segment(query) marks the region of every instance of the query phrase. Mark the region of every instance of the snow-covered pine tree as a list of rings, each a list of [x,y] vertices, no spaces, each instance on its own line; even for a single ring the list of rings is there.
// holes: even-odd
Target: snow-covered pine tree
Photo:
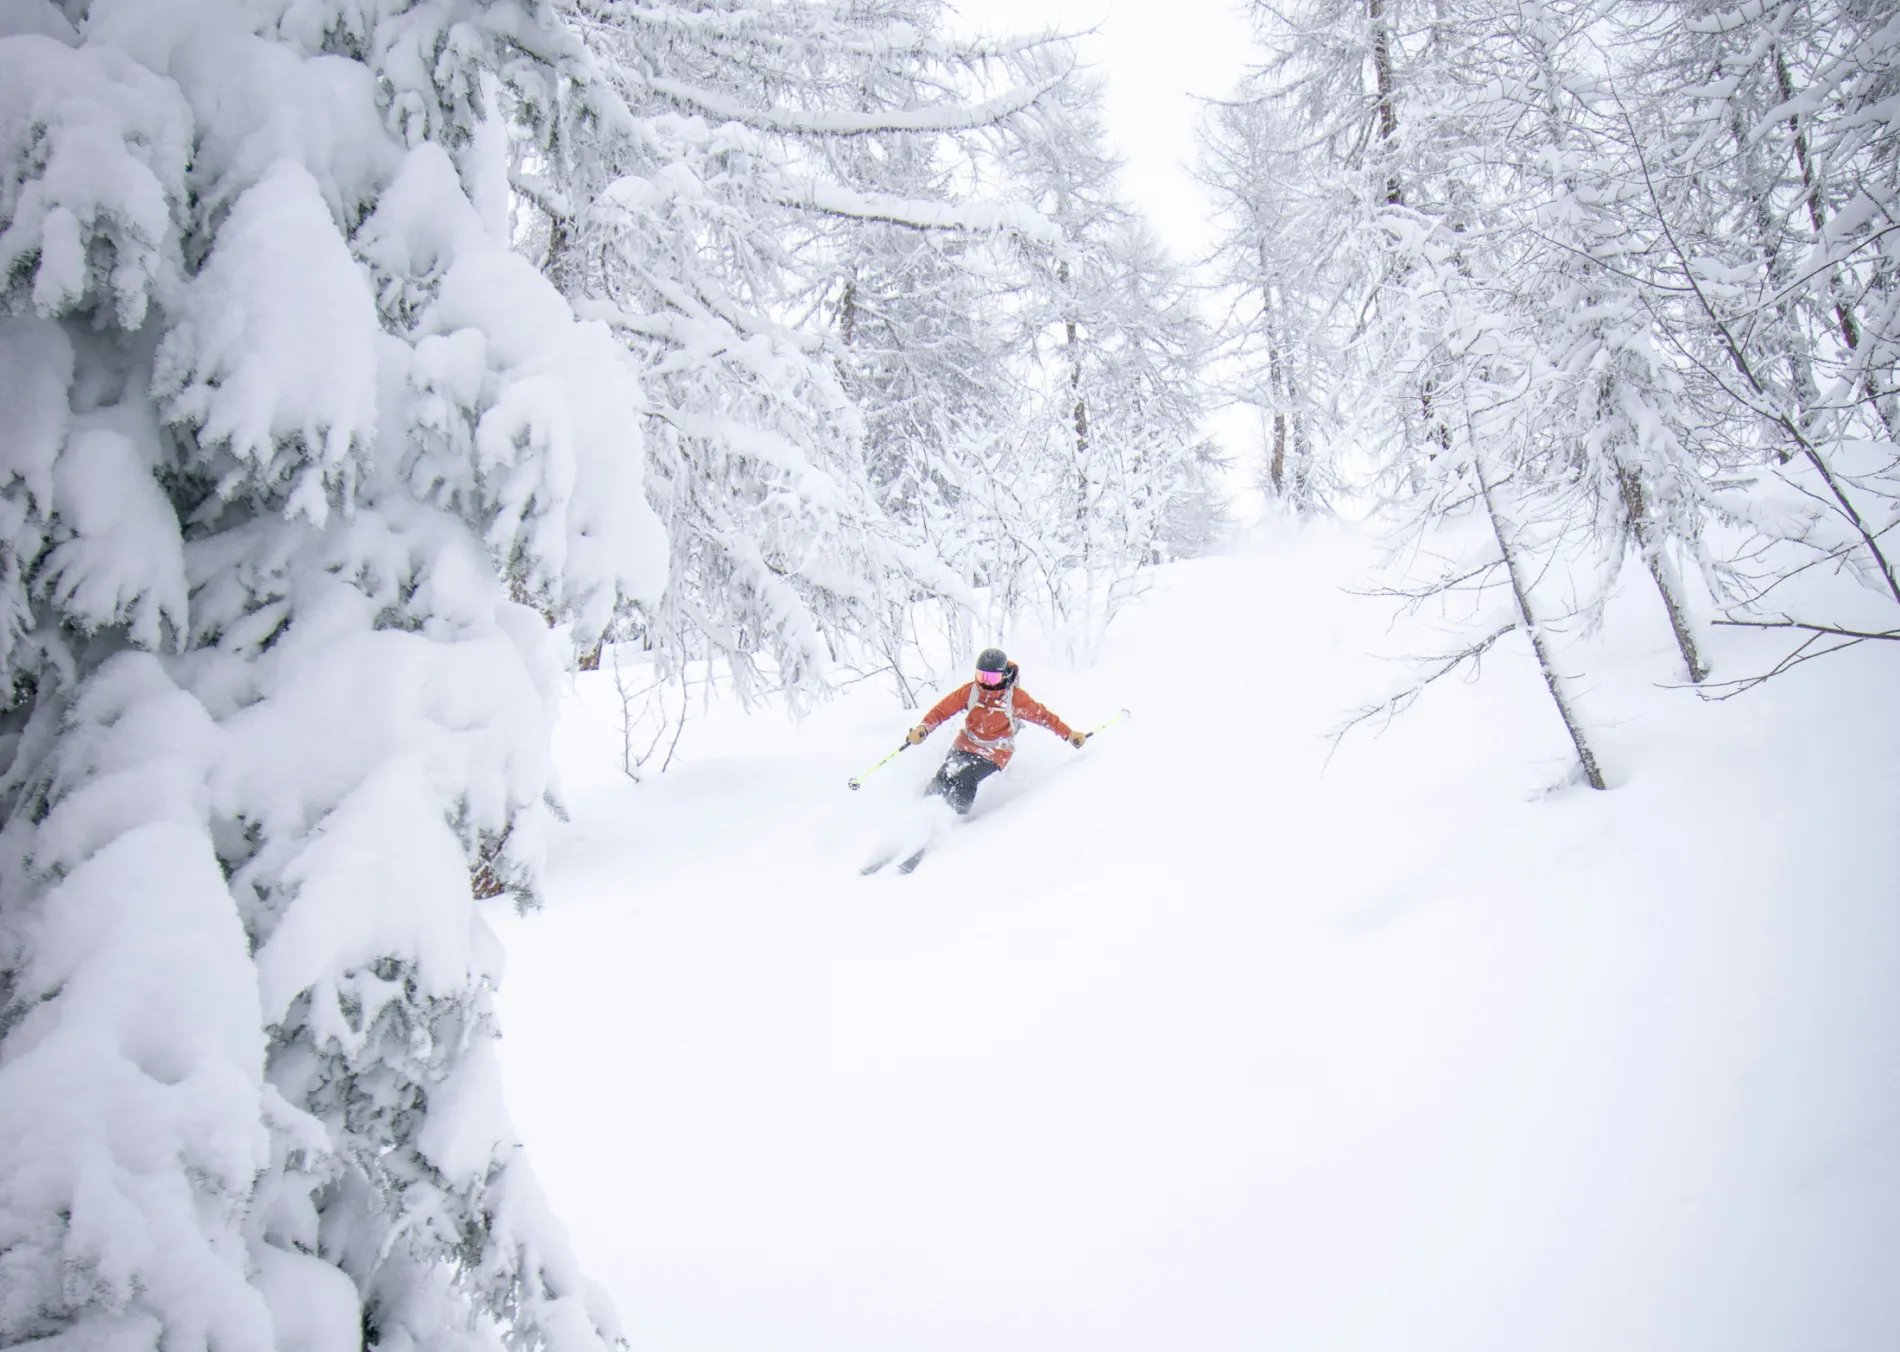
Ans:
[[[943,7],[928,0],[817,4],[762,0],[656,9],[574,0],[591,54],[631,113],[628,128],[537,177],[531,160],[516,178],[544,215],[550,271],[584,310],[613,324],[644,373],[654,471],[649,488],[672,537],[671,582],[658,607],[635,607],[626,631],[661,653],[719,658],[745,693],[775,683],[795,696],[811,693],[841,640],[896,653],[910,607],[926,597],[967,597],[937,522],[914,495],[916,464],[932,454],[897,429],[941,431],[968,416],[972,373],[945,351],[926,368],[880,374],[866,345],[881,342],[878,325],[911,320],[877,310],[880,287],[910,302],[958,250],[981,250],[996,236],[1052,234],[1035,211],[989,195],[973,161],[1067,75],[1069,59],[1061,43],[953,44],[935,31]],[[956,322],[922,305],[919,327]],[[851,314],[852,342],[834,327]],[[908,380],[907,407],[892,403]],[[855,267],[864,286],[847,290]]]
[[[934,686],[941,676],[930,668],[937,644],[905,641],[907,635],[942,630],[953,658],[968,658],[974,637],[973,595],[997,580],[980,544],[990,470],[1013,443],[1026,397],[1011,341],[1017,330],[1009,323],[1025,249],[1019,235],[968,229],[922,229],[893,221],[832,219],[819,221],[832,274],[813,273],[813,300],[830,319],[826,338],[840,380],[863,419],[866,469],[880,504],[909,548],[940,562],[957,584],[949,590],[912,587],[885,597],[893,615],[878,630],[876,654],[908,701],[917,683]],[[996,146],[1032,133],[1046,98],[992,127],[951,136],[894,129],[821,143],[828,174],[860,193],[897,201],[951,201],[973,193],[997,197]],[[958,55],[958,68],[937,73],[973,97],[993,97],[1007,81],[1025,78],[1019,51],[1067,66],[1066,46],[1044,41],[944,44]],[[919,70],[851,55],[840,53],[837,87],[852,109],[898,113],[915,100]],[[902,2],[858,7],[932,32],[942,27],[944,6]]]
[[[829,337],[839,380],[863,419],[865,470],[880,506],[909,550],[939,561],[955,584],[893,589],[882,601],[893,613],[868,636],[907,700],[915,683],[935,684],[926,653],[905,638],[919,626],[946,629],[956,656],[967,656],[973,637],[973,591],[995,580],[982,549],[983,494],[990,469],[1012,443],[1027,395],[1009,343],[1013,328],[1006,321],[1014,249],[1007,242],[959,231],[921,230],[882,223],[869,223],[834,234],[838,271],[825,296],[832,320]],[[878,167],[908,159],[917,146],[890,146]]]
[[[179,0],[9,4],[0,41],[0,393],[5,709],[0,861],[0,1342],[114,1348],[598,1348],[614,1337],[611,1314],[580,1277],[509,1129],[492,1057],[495,945],[470,896],[470,869],[482,862],[525,902],[534,894],[550,790],[547,744],[561,658],[546,615],[583,640],[605,624],[618,596],[654,599],[664,581],[665,542],[642,496],[637,391],[605,326],[577,322],[565,300],[508,247],[506,113],[596,96],[582,50],[545,5],[529,2],[422,6]]]
[[[1203,435],[1203,371],[1210,339],[1191,298],[1185,272],[1164,254],[1136,213],[1119,196],[1100,114],[1098,86],[1079,78],[1057,89],[1040,110],[1038,133],[1008,147],[1011,178],[1061,230],[1061,244],[1025,257],[1029,277],[1012,317],[1020,327],[1019,354],[1035,397],[1010,460],[995,467],[1003,483],[987,497],[1002,513],[989,529],[994,573],[1014,572],[1007,595],[1032,600],[1083,644],[1113,615],[1144,567],[1191,551],[1215,528],[1222,510],[1214,485],[1217,451]]]
[[[870,468],[888,507],[915,548],[941,558],[989,598],[991,627],[1030,604],[1101,622],[1131,574],[1147,564],[1205,547],[1219,528],[1222,507],[1213,482],[1212,449],[1199,437],[1202,331],[1181,277],[1113,191],[1114,165],[1103,151],[1099,104],[1090,81],[1069,74],[1035,101],[975,135],[922,140],[912,132],[831,140],[825,147],[834,176],[864,194],[901,200],[933,200],[958,189],[1031,203],[1060,231],[1060,244],[1037,232],[931,232],[870,222],[834,234],[839,279],[826,293],[841,373],[865,416]],[[1066,45],[1027,39],[965,46],[954,82],[992,102],[1005,91],[1023,54],[1067,60]],[[909,96],[872,69],[839,80],[861,108],[900,108]],[[926,32],[939,24],[942,6],[905,1],[856,9],[895,12]]]
[[[537,210],[529,229],[545,242],[548,269],[582,310],[613,323],[646,373],[655,471],[648,485],[673,538],[672,583],[659,609],[630,612],[625,629],[661,654],[715,657],[735,673],[742,693],[776,682],[796,696],[816,687],[827,658],[861,652],[905,678],[921,608],[936,604],[953,638],[966,635],[977,590],[1008,611],[1033,598],[1066,598],[1087,559],[1118,575],[1207,532],[1216,513],[1207,451],[1185,428],[1197,420],[1194,328],[1180,289],[1110,197],[1093,96],[1079,93],[1069,44],[1054,38],[960,42],[945,37],[939,0],[753,0],[664,10],[573,0],[572,9],[602,72],[631,113],[630,130],[598,137],[562,161],[522,157],[515,183]],[[1066,262],[1122,278],[1144,314],[1091,279],[1104,338],[1094,353],[1106,429],[1126,412],[1129,428],[1063,448],[1068,477],[1049,472],[1054,422],[1070,426],[1075,397],[1036,394],[1046,369],[1049,303]],[[1070,152],[1083,156],[1105,190],[1079,194],[1060,228],[1050,221]],[[1115,485],[1094,511],[1071,491],[1083,471]]]

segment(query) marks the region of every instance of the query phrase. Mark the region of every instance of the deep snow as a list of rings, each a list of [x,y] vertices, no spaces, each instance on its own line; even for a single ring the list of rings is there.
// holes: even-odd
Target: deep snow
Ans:
[[[856,874],[950,742],[946,730],[851,794],[844,782],[890,748],[914,716],[868,682],[802,722],[719,707],[687,728],[677,769],[637,787],[618,774],[618,703],[606,674],[576,678],[556,746],[574,820],[555,837],[550,905],[526,920],[495,913],[507,950],[502,1065],[521,1134],[587,1268],[613,1292],[636,1352],[1113,1352],[1117,1349],[1475,1349],[1866,1352],[1900,1346],[1900,737],[1896,654],[1867,645],[1720,705],[1677,692],[1667,631],[1633,569],[1589,677],[1612,793],[1568,785],[1564,734],[1522,650],[1499,650],[1476,683],[1443,682],[1381,736],[1354,734],[1329,763],[1323,731],[1396,675],[1370,652],[1422,647],[1383,601],[1346,594],[1370,556],[1351,536],[1314,528],[1233,558],[1175,566],[1111,631],[1095,664],[1073,670],[1012,635],[1028,690],[1080,726],[1132,705],[1136,716],[1079,752],[1028,728],[1017,763],[910,878]],[[1742,674],[1754,636],[1722,634],[1717,677]]]

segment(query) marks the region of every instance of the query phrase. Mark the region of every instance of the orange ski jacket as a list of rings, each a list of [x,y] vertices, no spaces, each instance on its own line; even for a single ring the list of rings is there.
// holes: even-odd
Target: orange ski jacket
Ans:
[[[943,698],[924,715],[921,726],[931,732],[960,712],[965,712],[965,722],[952,748],[975,754],[990,760],[999,770],[1005,767],[1013,754],[1016,729],[1024,722],[1032,723],[1068,740],[1074,732],[1063,720],[1017,687],[1014,682],[1004,688],[985,688],[972,680]]]

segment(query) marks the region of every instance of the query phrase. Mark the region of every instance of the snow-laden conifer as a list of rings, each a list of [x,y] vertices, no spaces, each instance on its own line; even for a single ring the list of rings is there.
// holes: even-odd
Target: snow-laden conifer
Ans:
[[[470,869],[483,864],[524,902],[535,894],[552,789],[546,748],[563,640],[600,632],[620,596],[653,598],[664,580],[665,544],[643,497],[637,389],[606,326],[587,322],[508,244],[506,124],[537,134],[527,113],[588,88],[584,51],[545,6],[98,2],[8,7],[0,48],[0,256],[6,279],[0,418],[12,430],[3,467],[6,721],[0,926],[0,1339],[127,1347],[600,1347],[613,1322],[576,1270],[506,1123],[491,1052],[498,951],[470,896]]]

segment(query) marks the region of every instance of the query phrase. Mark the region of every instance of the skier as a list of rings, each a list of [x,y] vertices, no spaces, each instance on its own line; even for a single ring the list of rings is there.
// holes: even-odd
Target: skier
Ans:
[[[941,797],[960,814],[969,813],[979,782],[1004,768],[1012,757],[1016,731],[1022,722],[1034,723],[1062,737],[1079,749],[1086,743],[1087,734],[1073,730],[1060,718],[1017,687],[1018,668],[1000,649],[988,648],[977,657],[975,679],[940,700],[906,736],[908,745],[919,745],[933,730],[962,711],[965,722],[948,756],[924,791]]]

